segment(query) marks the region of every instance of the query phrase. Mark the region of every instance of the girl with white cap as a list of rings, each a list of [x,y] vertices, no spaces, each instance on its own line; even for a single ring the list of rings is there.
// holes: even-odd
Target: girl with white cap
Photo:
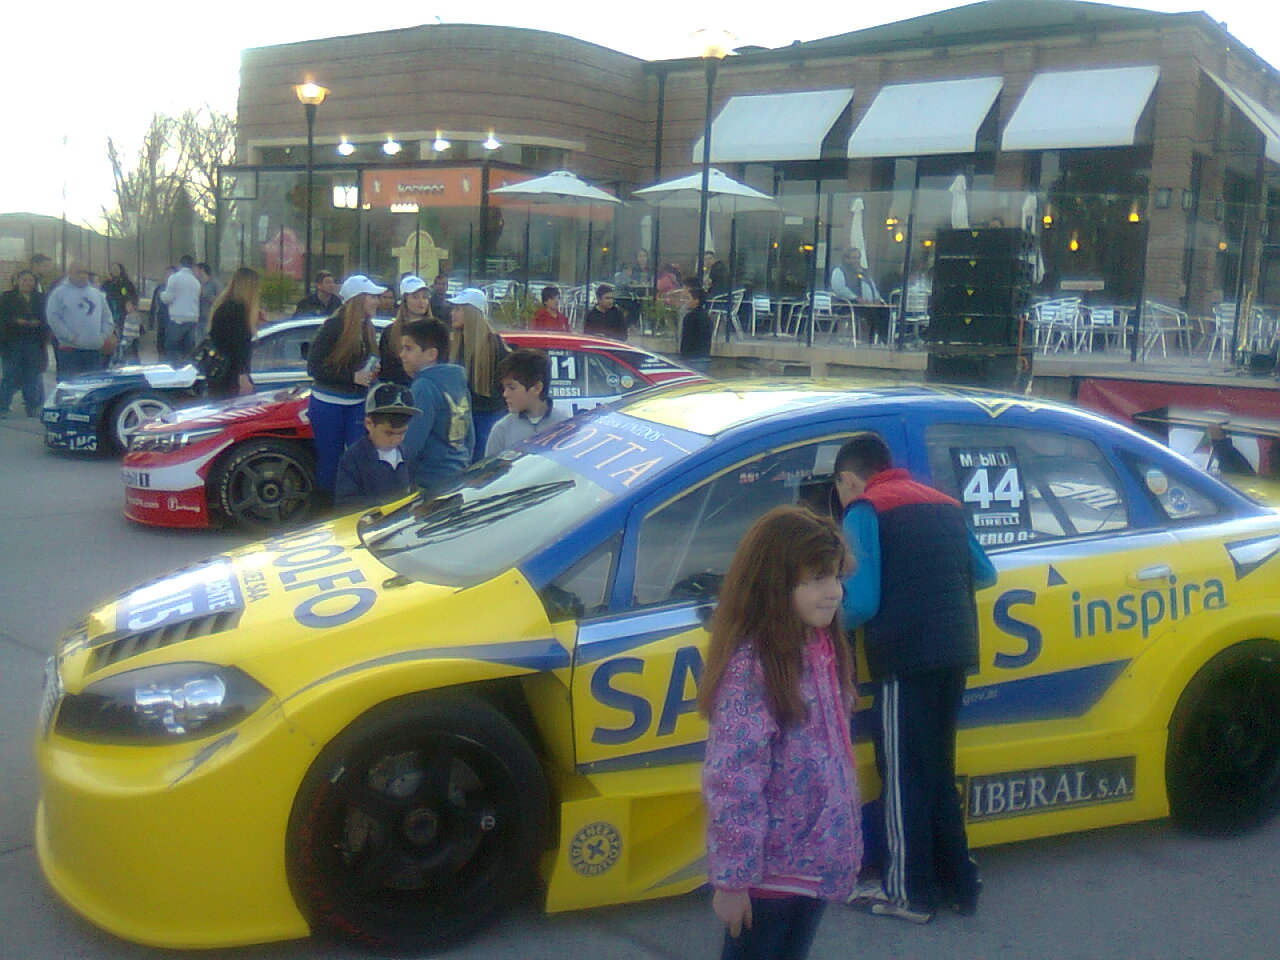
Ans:
[[[413,378],[405,371],[399,356],[401,332],[405,324],[416,320],[433,319],[430,303],[431,288],[423,279],[415,275],[407,275],[401,279],[399,286],[401,301],[393,322],[383,330],[379,343],[381,362],[380,381],[408,385]]]
[[[492,330],[486,315],[488,300],[483,291],[468,287],[447,300],[451,307],[451,324],[453,331],[449,362],[462,365],[466,372],[471,394],[476,460],[482,456],[490,429],[497,420],[507,412],[497,371],[498,363],[510,350],[499,335]]]
[[[364,402],[370,385],[376,378],[378,370],[378,349],[376,333],[371,321],[377,306],[377,297],[387,289],[363,275],[357,274],[346,278],[338,292],[343,307],[325,321],[308,351],[307,360],[312,389],[308,412],[313,431],[317,458],[316,481],[318,490],[332,496],[340,458],[345,448],[365,435]]]

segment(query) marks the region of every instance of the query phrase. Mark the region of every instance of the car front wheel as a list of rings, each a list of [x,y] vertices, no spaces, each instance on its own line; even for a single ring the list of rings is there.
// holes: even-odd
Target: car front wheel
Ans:
[[[287,854],[293,891],[314,929],[384,951],[423,951],[455,942],[493,922],[528,886],[543,842],[549,793],[537,758],[517,728],[492,705],[474,696],[443,693],[387,705],[353,724],[321,753],[302,785],[291,815]]]
[[[173,410],[172,406],[159,396],[146,393],[136,393],[124,396],[112,405],[107,416],[105,433],[108,441],[115,449],[122,452],[127,450],[132,437],[146,421],[163,416]]]
[[[266,438],[251,441],[229,451],[211,474],[210,499],[232,524],[251,529],[272,529],[305,518],[311,506],[315,472],[314,459],[301,444],[285,440]]]
[[[1255,827],[1270,817],[1280,804],[1280,648],[1269,642],[1252,641],[1231,647],[1214,657],[1197,673],[1180,698],[1169,727],[1166,776],[1171,815],[1178,825],[1204,833],[1234,832]]]

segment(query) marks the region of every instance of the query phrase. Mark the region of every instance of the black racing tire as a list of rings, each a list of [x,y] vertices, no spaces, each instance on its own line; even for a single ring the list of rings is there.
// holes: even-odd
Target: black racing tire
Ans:
[[[101,437],[113,451],[122,452],[127,450],[131,438],[146,420],[162,416],[172,411],[172,405],[162,397],[150,392],[133,392],[124,394],[111,402],[104,416],[100,431]]]
[[[248,441],[227,451],[211,472],[209,484],[209,502],[216,505],[221,516],[232,525],[253,530],[276,529],[305,519],[311,513],[315,483],[315,458],[302,444],[285,439],[262,438]]]
[[[529,744],[510,720],[486,701],[468,694],[442,692],[388,703],[355,722],[323,750],[301,785],[292,810],[286,849],[290,883],[295,898],[314,931],[383,951],[412,952],[431,950],[460,941],[489,925],[532,887],[538,857],[545,845],[550,795],[540,764]]]
[[[1178,826],[1200,833],[1214,834],[1243,832],[1261,825],[1280,808],[1280,645],[1257,639],[1228,648],[1204,665],[1184,691],[1171,718],[1165,769],[1171,817]]]

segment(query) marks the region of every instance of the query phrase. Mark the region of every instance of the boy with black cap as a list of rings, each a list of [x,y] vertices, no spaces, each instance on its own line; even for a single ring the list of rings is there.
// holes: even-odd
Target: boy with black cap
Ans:
[[[339,462],[334,495],[335,506],[345,510],[375,506],[408,494],[413,487],[409,465],[400,448],[409,429],[410,421],[423,412],[413,405],[413,396],[408,388],[398,384],[382,383],[371,389],[365,403],[365,420],[366,436],[346,448]]]

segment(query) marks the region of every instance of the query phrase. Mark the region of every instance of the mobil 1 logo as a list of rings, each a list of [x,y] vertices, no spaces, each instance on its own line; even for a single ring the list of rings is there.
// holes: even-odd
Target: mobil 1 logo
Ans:
[[[1032,539],[1029,508],[1015,449],[1011,447],[984,446],[980,447],[951,448],[950,452],[963,506],[974,534],[982,547],[994,547],[1026,542]]]

